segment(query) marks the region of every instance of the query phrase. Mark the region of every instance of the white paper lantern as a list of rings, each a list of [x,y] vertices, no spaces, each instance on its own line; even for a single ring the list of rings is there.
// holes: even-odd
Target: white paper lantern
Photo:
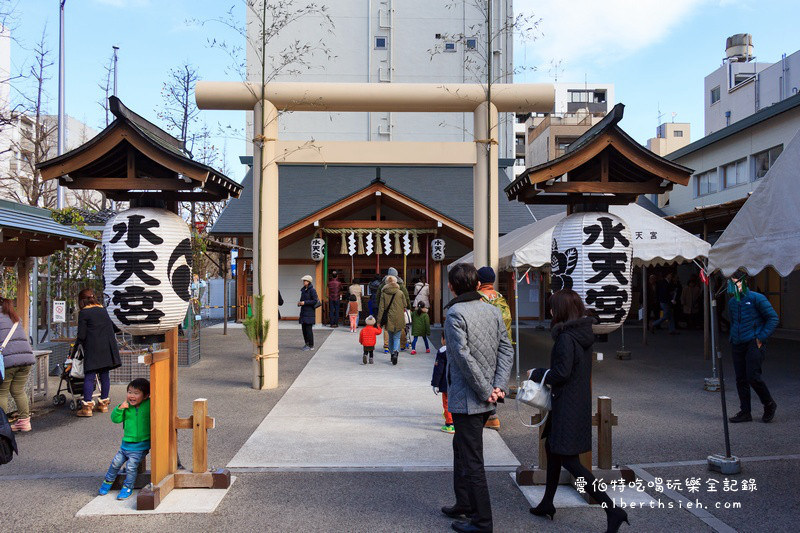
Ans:
[[[445,258],[445,241],[442,239],[434,239],[431,243],[431,256],[434,261],[443,261]]]
[[[561,220],[553,230],[551,265],[551,285],[554,292],[563,288],[571,289],[578,293],[588,308],[594,310],[599,317],[601,323],[593,328],[595,333],[602,334],[616,330],[627,315],[631,305],[632,250],[630,231],[624,221],[615,215],[605,212],[587,212],[573,214]]]
[[[324,249],[325,241],[320,238],[315,238],[311,240],[311,256],[312,260],[317,261],[324,259]]]
[[[122,330],[135,335],[159,335],[171,330],[184,319],[190,297],[192,254],[190,231],[185,221],[174,213],[159,208],[134,208],[120,213],[106,223],[102,237],[104,286],[104,302],[110,318]]]

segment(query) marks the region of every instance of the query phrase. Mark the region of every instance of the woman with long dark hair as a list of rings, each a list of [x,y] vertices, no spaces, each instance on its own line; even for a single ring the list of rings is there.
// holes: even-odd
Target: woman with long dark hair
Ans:
[[[17,406],[17,420],[11,425],[12,431],[21,431],[26,432],[31,430],[30,417],[30,407],[28,397],[24,389],[29,376],[35,362],[35,358],[27,334],[15,310],[11,300],[4,298],[0,298],[0,344],[9,339],[2,351],[2,356],[5,369],[5,378],[0,385],[0,407],[8,413],[8,395],[11,394]]]
[[[105,310],[96,297],[93,290],[87,288],[79,292],[78,299],[79,313],[76,346],[82,346],[84,357],[84,374],[83,399],[81,408],[76,415],[80,417],[91,417],[94,411],[105,413],[108,412],[110,385],[109,371],[122,365],[115,335],[116,328]],[[101,389],[99,402],[95,403],[93,397],[96,377],[99,377]]]
[[[545,495],[538,506],[529,510],[536,516],[547,516],[552,520],[556,511],[553,501],[557,489],[562,465],[576,478],[582,477],[586,481],[585,489],[596,501],[602,504],[607,516],[607,531],[616,533],[622,522],[629,522],[625,510],[616,507],[606,493],[596,489],[594,475],[579,462],[579,454],[590,451],[592,442],[591,427],[591,377],[592,347],[594,340],[592,328],[595,319],[587,316],[586,310],[580,296],[572,290],[564,289],[554,293],[550,298],[553,317],[551,323],[551,335],[555,341],[552,349],[550,370],[545,375],[546,369],[539,368],[532,371],[530,379],[540,383],[544,376],[546,384],[551,386],[552,408],[542,436],[547,456],[547,474]]]

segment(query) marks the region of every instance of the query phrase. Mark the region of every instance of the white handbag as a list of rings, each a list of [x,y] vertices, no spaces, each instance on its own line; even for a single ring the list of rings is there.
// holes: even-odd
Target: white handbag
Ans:
[[[538,427],[543,424],[546,420],[552,407],[551,391],[549,386],[544,383],[549,370],[549,368],[544,374],[541,381],[538,383],[532,380],[525,380],[517,392],[516,398],[518,412],[520,403],[524,403],[546,413],[539,423],[531,425],[521,422],[528,427]]]
[[[406,325],[411,324],[412,320],[412,315],[410,310],[406,309],[404,312],[404,317],[405,323]]]
[[[69,375],[75,379],[82,379],[85,377],[84,368],[84,353],[82,345],[78,345],[72,358],[72,364]]]

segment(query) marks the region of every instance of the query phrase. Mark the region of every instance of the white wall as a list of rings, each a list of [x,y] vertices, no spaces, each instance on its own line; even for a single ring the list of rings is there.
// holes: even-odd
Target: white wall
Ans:
[[[475,28],[483,28],[483,15],[468,2],[454,8],[448,7],[451,3],[413,0],[331,0],[325,3],[334,26],[331,31],[318,31],[325,27],[321,18],[306,17],[285,28],[269,45],[267,55],[281,56],[280,52],[291,42],[311,43],[318,50],[317,41],[321,36],[334,57],[329,58],[318,52],[306,57],[310,68],[301,68],[299,73],[286,73],[276,77],[277,81],[402,83],[439,82],[459,83],[484,80],[485,66],[475,70],[464,65],[482,65],[481,54],[466,50],[462,43],[456,44],[456,53],[430,53],[444,42],[436,39],[436,35],[475,35],[481,43],[486,41]],[[469,141],[472,137],[472,114],[331,113],[317,112],[299,112],[281,115],[280,134],[283,139]],[[512,40],[510,35],[503,39],[496,39],[494,46],[502,51],[494,57],[494,73],[504,72],[499,81],[512,82]],[[501,118],[501,157],[513,157],[513,114]],[[495,28],[501,27],[502,18],[511,15],[511,0],[495,2]],[[248,79],[261,81],[260,67],[256,54],[248,47]],[[252,41],[256,42],[257,28],[253,14],[248,9],[248,28]],[[387,50],[375,49],[375,36],[385,36],[388,40]],[[304,0],[297,5],[307,5]]]
[[[800,129],[800,108],[794,108],[734,135],[675,160],[675,162],[693,169],[694,173],[688,186],[675,186],[669,196],[669,204],[663,208],[670,215],[688,212],[699,206],[707,206],[726,202],[742,198],[757,187],[760,181],[753,181],[751,155],[781,144],[785,147]],[[737,160],[743,157],[748,157],[748,168],[751,173],[751,181],[745,184],[719,191],[720,184],[717,185],[718,192],[696,198],[696,175]]]
[[[279,289],[284,301],[284,305],[279,307],[279,311],[282,317],[296,317],[300,314],[297,305],[302,285],[301,277],[305,275],[311,275],[313,279],[315,276],[315,269],[314,265],[281,265],[279,268]],[[315,285],[315,289],[319,292],[320,288]]]

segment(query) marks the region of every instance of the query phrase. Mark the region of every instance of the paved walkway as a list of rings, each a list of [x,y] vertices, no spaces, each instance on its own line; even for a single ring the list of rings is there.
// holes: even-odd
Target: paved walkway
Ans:
[[[435,353],[411,355],[401,351],[399,365],[392,366],[386,353],[376,353],[375,364],[364,366],[361,362],[361,350],[356,334],[339,330],[331,334],[285,394],[227,466],[235,469],[301,471],[310,469],[327,470],[380,470],[384,471],[427,470],[432,471],[452,468],[452,436],[439,431],[443,422],[440,397],[434,395],[429,385]],[[484,430],[486,466],[495,469],[514,469],[519,463],[496,431]]]

